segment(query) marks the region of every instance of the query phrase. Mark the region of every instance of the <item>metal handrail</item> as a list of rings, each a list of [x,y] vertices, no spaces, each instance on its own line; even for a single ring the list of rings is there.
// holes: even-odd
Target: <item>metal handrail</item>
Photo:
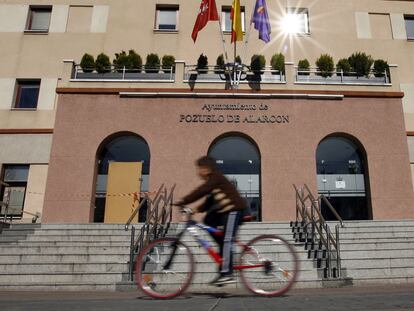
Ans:
[[[169,192],[163,183],[159,188],[154,198],[150,199],[147,195],[135,210],[125,225],[125,230],[128,230],[133,218],[134,218],[138,211],[146,202],[147,206],[147,211],[146,220],[139,232],[136,236],[137,229],[133,226],[131,226],[130,256],[129,267],[129,280],[133,280],[133,272],[135,259],[140,250],[153,240],[165,236],[168,232],[172,218],[172,209],[173,195],[176,185],[173,185]]]
[[[342,228],[343,227],[344,227],[343,219],[341,218],[335,209],[326,197],[326,196],[322,194],[322,195],[319,196],[319,206],[321,206],[321,199],[327,205],[330,210],[334,215],[335,217],[339,222]]]
[[[125,230],[127,231],[129,226],[134,218],[137,214],[144,203],[150,200],[150,199],[147,193],[144,193],[144,198],[137,207],[136,207],[131,215],[127,221],[125,225]],[[164,185],[163,183],[158,190],[154,198],[154,200],[158,197]]]
[[[341,225],[341,227],[344,227],[343,221],[342,219],[334,208],[324,195],[320,195],[318,198],[318,207],[317,209],[318,213],[325,223],[325,220],[322,215],[321,212],[321,200],[323,200],[327,205],[330,210],[334,215]],[[304,186],[308,193],[310,198],[314,201],[315,201],[310,189],[309,188],[305,183]]]
[[[308,225],[311,229],[311,241],[316,243],[316,235],[319,241],[323,245],[327,252],[327,277],[329,278],[332,276],[331,271],[332,264],[333,262],[332,253],[336,253],[337,277],[340,277],[341,273],[340,244],[339,246],[339,226],[335,225],[335,236],[331,233],[330,228],[323,216],[321,212],[320,205],[321,200],[328,200],[321,196],[316,199],[312,194],[308,186],[306,184],[301,188],[299,189],[293,184],[296,194],[296,222],[302,222],[305,228],[305,238],[307,242],[309,238],[309,234]],[[343,228],[343,222],[341,217],[335,211],[334,215],[339,221]],[[328,206],[331,210],[335,210],[329,202]],[[304,189],[307,192],[305,196]]]
[[[7,217],[10,200],[11,193],[11,189],[9,188],[8,191],[8,193],[6,197],[6,201],[0,201],[1,205],[0,206],[0,212],[3,205],[5,208],[4,212],[3,221],[5,224],[7,221]],[[11,187],[10,186],[9,184],[2,181],[0,181],[0,185],[6,187]],[[9,220],[12,220],[12,216],[11,219]]]

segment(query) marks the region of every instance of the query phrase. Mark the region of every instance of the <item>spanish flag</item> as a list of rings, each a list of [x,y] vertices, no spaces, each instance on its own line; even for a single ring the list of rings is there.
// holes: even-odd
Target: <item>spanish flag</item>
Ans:
[[[233,0],[232,8],[231,10],[232,30],[232,34],[231,41],[232,43],[236,41],[243,41],[242,21],[241,16],[240,0]]]

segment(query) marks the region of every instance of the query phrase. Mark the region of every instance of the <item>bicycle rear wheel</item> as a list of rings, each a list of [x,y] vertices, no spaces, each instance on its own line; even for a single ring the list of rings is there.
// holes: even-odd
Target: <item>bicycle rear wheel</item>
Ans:
[[[297,277],[298,271],[298,259],[296,253],[291,245],[285,240],[275,235],[260,235],[250,241],[242,251],[240,258],[240,264],[244,266],[240,271],[241,278],[248,290],[258,295],[265,296],[279,296],[288,291],[294,283]]]
[[[185,291],[190,284],[192,279],[194,268],[194,258],[189,248],[183,243],[174,238],[163,238],[152,242],[144,248],[139,254],[136,262],[135,271],[136,281],[139,288],[146,294],[154,298],[165,299],[176,297]],[[175,255],[171,256],[175,249]],[[168,261],[170,261],[170,265],[167,266]]]

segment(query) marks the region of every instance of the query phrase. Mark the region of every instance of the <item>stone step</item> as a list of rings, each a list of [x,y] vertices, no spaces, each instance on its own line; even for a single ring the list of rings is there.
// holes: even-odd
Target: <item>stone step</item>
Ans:
[[[125,255],[129,254],[129,247],[111,246],[107,247],[103,246],[95,246],[93,243],[88,246],[30,246],[4,247],[0,248],[1,254],[0,256],[15,255],[19,255],[40,254],[44,255],[51,254],[116,254]]]
[[[363,268],[359,269],[355,268],[348,268],[347,266],[346,275],[356,279],[381,278],[389,277],[390,278],[400,278],[409,277],[414,279],[414,262],[410,267],[390,268],[392,269],[384,267],[382,268]]]
[[[39,282],[43,283],[47,282],[49,283],[62,282],[67,283],[71,282],[94,283],[111,283],[116,284],[116,283],[127,279],[126,274],[122,274],[118,272],[108,272],[104,273],[98,272],[76,272],[38,273],[31,272],[27,273],[0,273],[0,284],[10,283],[14,283]]]
[[[407,241],[395,241],[368,243],[364,242],[358,243],[343,243],[341,240],[340,247],[341,251],[365,250],[374,250],[397,249],[414,249],[414,241],[411,239]]]
[[[344,226],[345,228],[366,227],[380,227],[382,228],[390,226],[396,226],[401,227],[410,226],[414,226],[414,220],[372,220],[364,221],[366,220],[363,220],[359,221],[344,221]],[[340,223],[333,221],[328,221],[327,223],[332,227]]]
[[[91,230],[69,229],[71,230],[65,229],[60,230],[56,229],[49,229],[45,230],[44,229],[40,230],[36,230],[31,232],[24,230],[14,231],[16,230],[8,230],[3,232],[1,236],[5,237],[8,236],[24,236],[28,234],[32,234],[38,236],[43,236],[64,235],[115,235],[128,236],[132,235],[130,231],[118,230],[107,229],[103,230],[94,230],[96,229]]]
[[[409,238],[414,239],[414,231],[406,231],[392,232],[377,231],[373,232],[342,232],[340,233],[340,237],[341,241],[345,241],[349,239],[353,239],[378,238]]]
[[[398,269],[402,267],[408,267],[413,266],[414,260],[413,258],[410,257],[406,258],[369,258],[357,259],[353,258],[349,259],[342,259],[342,267],[346,267],[348,269],[355,269],[376,268],[385,269],[392,268],[396,268]]]
[[[392,276],[380,277],[376,275],[372,276],[374,277],[359,278],[355,277],[352,278],[352,284],[355,286],[359,286],[386,285],[390,286],[395,285],[406,284],[410,284],[414,283],[414,276],[406,276],[398,277]]]
[[[365,238],[363,239],[355,238],[343,240],[341,237],[340,241],[340,245],[357,244],[363,243],[370,244],[374,244],[379,243],[377,244],[384,243],[406,243],[412,241],[413,241],[413,239],[409,237],[386,237],[382,238]]]
[[[379,227],[381,226],[375,227],[349,227],[341,228],[339,229],[340,233],[346,233],[350,232],[355,233],[363,233],[384,232],[414,232],[414,225],[412,226],[407,226],[401,227],[395,226]],[[331,231],[335,232],[334,231],[334,227],[331,227]]]
[[[393,249],[387,250],[389,249],[385,250],[363,250],[345,251],[341,251],[341,258],[344,259],[369,258],[413,258],[413,262],[414,260],[414,249]]]
[[[26,240],[27,241],[88,241],[92,242],[97,241],[130,241],[130,237],[129,236],[125,236],[103,235],[61,235],[47,236],[29,235]]]
[[[125,263],[129,261],[129,255],[122,255],[115,253],[110,254],[91,254],[93,255],[84,254],[28,254],[14,255],[0,254],[0,263],[4,264],[8,263],[12,264],[29,263],[40,263],[44,262],[57,263],[74,263],[109,262],[114,262]]]
[[[5,283],[0,283],[0,290],[12,290],[43,291],[116,291],[116,283],[110,282],[104,283],[96,283],[68,282],[69,283],[59,282],[49,282],[25,282],[11,283],[13,282]],[[134,288],[129,290],[137,290],[136,286]],[[121,283],[123,282],[116,282]]]
[[[58,264],[50,263],[36,263],[14,264],[0,264],[0,274],[14,274],[21,273],[19,274],[37,273],[35,274],[44,273],[46,274],[51,273],[55,273],[59,272],[64,273],[90,272],[101,273],[112,272],[125,273],[128,269],[128,263],[107,263],[109,262],[101,263],[97,263],[62,263]]]
[[[76,242],[70,241],[26,241],[18,241],[7,243],[0,243],[0,252],[5,251],[10,247],[49,247],[58,246],[56,247],[63,246],[73,247],[86,246],[98,246],[109,247],[113,246],[118,247],[125,247],[129,249],[130,245],[130,242],[122,241],[92,241],[94,242],[86,241],[80,241]]]

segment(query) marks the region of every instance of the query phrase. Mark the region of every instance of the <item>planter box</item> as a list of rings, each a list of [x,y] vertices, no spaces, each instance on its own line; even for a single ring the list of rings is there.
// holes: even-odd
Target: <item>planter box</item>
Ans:
[[[76,76],[76,80],[169,80],[174,79],[174,74],[161,72],[157,73],[135,72],[131,72],[125,71],[125,75],[121,72],[113,72],[98,74],[100,73],[88,73],[78,72]]]

